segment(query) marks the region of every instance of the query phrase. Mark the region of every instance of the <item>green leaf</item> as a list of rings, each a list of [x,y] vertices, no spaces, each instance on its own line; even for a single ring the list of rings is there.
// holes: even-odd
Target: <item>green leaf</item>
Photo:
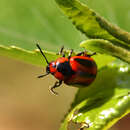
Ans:
[[[66,130],[68,126],[69,123],[72,122],[89,125],[89,126],[88,130],[101,130],[110,128],[111,126],[121,118],[130,112],[130,79],[129,81],[130,75],[130,66],[127,65],[119,62],[118,65],[113,63],[106,67],[100,70],[94,83],[88,87],[80,89],[79,90],[71,107],[70,111],[67,115],[60,129],[61,130]]]
[[[38,49],[33,51],[29,51],[21,48],[15,47],[17,46],[12,46],[8,47],[0,45],[0,54],[4,56],[8,56],[8,57],[20,60],[25,62],[28,63],[39,66],[45,66],[46,64],[46,63]],[[59,57],[54,53],[52,53],[47,51],[43,51],[49,61],[52,61],[56,59],[57,58]]]
[[[114,25],[113,25],[100,16],[92,10],[90,9],[85,5],[79,2],[79,0],[56,0],[56,1],[61,9],[62,9],[67,16],[71,19],[73,23],[76,27],[78,29],[82,32],[86,34],[85,35],[91,38],[97,38],[104,39],[110,41],[114,43],[118,43],[120,46],[124,46],[123,45],[127,47],[128,45],[126,44],[130,44],[130,33],[126,32],[118,27]]]
[[[80,0],[87,4],[89,8],[93,9],[102,16],[109,21],[114,24],[117,25],[122,28],[129,32],[130,32],[130,23],[129,25],[130,18],[129,16],[130,4],[128,4],[129,0],[119,0],[119,2],[118,2],[115,0],[108,0],[110,1],[102,0],[98,0],[100,1],[94,0]]]
[[[126,50],[127,49],[122,48],[119,46],[115,46],[110,42],[106,40],[100,39],[92,39],[84,41],[80,44],[80,47],[83,47],[92,51],[98,52],[102,54],[104,53],[107,54],[117,57],[120,59],[125,61],[126,62],[130,63],[130,51]],[[130,47],[128,47],[129,48],[130,50]]]

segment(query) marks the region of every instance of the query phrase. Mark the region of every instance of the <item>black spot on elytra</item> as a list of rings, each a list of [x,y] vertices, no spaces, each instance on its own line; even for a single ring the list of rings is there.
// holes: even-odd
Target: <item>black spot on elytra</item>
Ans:
[[[69,62],[65,61],[67,62],[61,63],[60,62],[57,66],[58,73],[59,72],[60,72],[65,76],[70,76],[74,74],[75,72],[72,70],[70,65]]]
[[[95,78],[96,76],[96,74],[92,74],[87,72],[79,72],[79,76],[81,77],[88,78]]]
[[[82,59],[76,58],[75,61],[76,61],[80,64],[86,67],[93,67],[94,66],[94,62],[89,60]]]

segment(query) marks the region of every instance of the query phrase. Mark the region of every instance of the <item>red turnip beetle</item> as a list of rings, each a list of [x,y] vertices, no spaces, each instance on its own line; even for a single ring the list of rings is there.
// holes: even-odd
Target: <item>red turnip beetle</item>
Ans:
[[[54,61],[48,62],[47,58],[46,57],[42,51],[39,45],[37,44],[36,44],[41,53],[45,59],[47,64],[48,64],[46,68],[46,74],[38,76],[38,78],[39,78],[43,77],[49,74],[51,74],[60,81],[58,81],[55,82],[54,86],[52,86],[50,90],[55,94],[57,94],[58,93],[54,91],[54,89],[60,86],[63,82],[68,85],[72,85],[78,87],[85,87],[89,85],[95,80],[97,72],[97,66],[95,62],[91,56],[95,55],[96,53],[89,55],[85,52],[81,52],[79,53],[75,56],[71,56],[73,52],[73,50],[71,50],[68,57],[65,57],[65,55],[63,51],[64,47],[62,47],[59,53],[60,55],[61,53],[62,57],[57,59]]]

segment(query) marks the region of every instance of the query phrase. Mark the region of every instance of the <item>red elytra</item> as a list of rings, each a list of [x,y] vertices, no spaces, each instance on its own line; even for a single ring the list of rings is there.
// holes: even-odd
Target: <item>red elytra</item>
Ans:
[[[58,93],[54,91],[54,88],[56,88],[60,86],[63,82],[68,85],[70,85],[78,87],[85,87],[89,85],[95,80],[97,72],[97,66],[94,60],[91,56],[96,54],[94,53],[91,55],[87,55],[86,52],[83,52],[79,53],[75,56],[71,56],[73,51],[72,49],[68,57],[65,57],[63,50],[63,46],[61,49],[59,53],[60,54],[62,54],[62,57],[55,60],[56,61],[48,62],[48,61],[41,49],[39,45],[37,43],[37,46],[39,49],[41,53],[44,57],[48,65],[47,65],[46,69],[46,73],[47,74],[43,75],[37,77],[39,78],[43,77],[49,74],[51,74],[60,81],[56,81],[56,82],[52,88],[51,86],[51,91],[55,94],[57,94]]]

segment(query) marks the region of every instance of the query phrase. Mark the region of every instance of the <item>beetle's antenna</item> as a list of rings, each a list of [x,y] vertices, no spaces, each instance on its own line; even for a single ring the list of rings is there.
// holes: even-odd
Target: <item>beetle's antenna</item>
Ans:
[[[50,73],[46,73],[46,74],[38,76],[37,78],[41,78],[48,75]]]
[[[47,64],[49,64],[48,60],[47,59],[39,45],[40,44],[36,44],[36,45],[45,59]]]

